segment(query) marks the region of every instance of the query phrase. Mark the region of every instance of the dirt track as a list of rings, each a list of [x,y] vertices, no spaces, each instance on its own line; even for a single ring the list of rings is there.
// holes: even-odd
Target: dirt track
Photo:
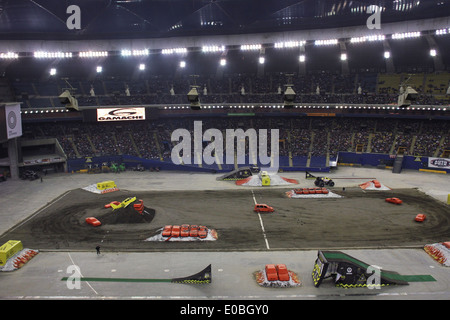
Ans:
[[[352,188],[342,191],[337,188],[335,192],[345,197],[336,199],[290,199],[284,193],[292,188],[280,189],[244,188],[234,191],[138,192],[128,192],[124,190],[103,195],[96,194],[80,189],[72,190],[59,200],[46,207],[30,219],[3,235],[1,243],[14,239],[20,239],[26,247],[36,249],[93,250],[98,243],[106,251],[158,251],[191,249],[200,250],[267,250],[267,243],[271,249],[346,248],[367,247],[418,246],[450,239],[450,208],[415,189],[403,189],[388,191],[363,191],[359,188]],[[180,225],[184,223],[202,225],[217,230],[219,240],[196,242],[160,242],[144,240],[156,234],[166,224]],[[154,216],[148,216],[146,220],[130,216],[128,220],[123,218],[116,224],[111,219],[112,210],[103,206],[114,200],[121,201],[130,196],[143,200],[148,211],[155,210]],[[253,195],[258,203],[267,203],[276,209],[275,213],[261,215],[267,239],[266,244],[259,216],[252,211],[254,203]],[[93,216],[104,222],[101,227],[93,227],[85,223],[85,217]],[[403,205],[396,205],[385,202],[385,198],[394,196],[403,200]],[[424,213],[428,216],[424,223],[414,222],[417,213]],[[139,214],[130,209],[126,214]]]

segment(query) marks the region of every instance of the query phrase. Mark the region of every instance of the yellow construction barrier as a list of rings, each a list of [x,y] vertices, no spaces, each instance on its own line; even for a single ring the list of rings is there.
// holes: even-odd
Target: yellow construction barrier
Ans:
[[[117,188],[117,187],[114,181],[103,181],[105,182],[100,182],[96,184],[97,188],[97,189],[102,190]]]
[[[10,240],[4,244],[0,247],[0,266],[4,266],[8,259],[18,252],[22,250],[23,250],[23,246],[20,240]]]
[[[450,205],[450,194],[448,194],[447,203],[448,204]]]

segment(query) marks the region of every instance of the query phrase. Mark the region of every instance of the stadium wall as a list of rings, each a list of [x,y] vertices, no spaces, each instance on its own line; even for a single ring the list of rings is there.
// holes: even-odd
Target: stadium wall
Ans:
[[[362,166],[370,166],[382,168],[388,168],[392,167],[396,157],[388,154],[358,153],[348,152],[339,152],[339,165]],[[406,155],[403,161],[402,169],[417,170],[427,170],[445,172],[450,173],[450,169],[440,168],[441,169],[431,168],[428,167],[428,161],[429,157],[412,156]]]
[[[124,163],[127,168],[136,167],[139,163],[147,170],[159,168],[159,170],[170,171],[198,172],[211,173],[229,172],[234,169],[234,165],[223,165],[219,166],[215,164],[211,165],[179,165],[173,164],[170,160],[162,161],[154,159],[145,159],[133,156],[125,155],[120,156],[106,156],[89,158],[93,168],[97,164],[100,168],[103,163]],[[359,153],[345,152],[339,152],[338,165],[345,166],[353,166],[357,167],[364,166],[370,166],[384,169],[388,169],[392,167],[395,158],[388,154]],[[315,161],[310,163],[307,167],[307,156],[302,156],[293,157],[292,162],[292,166],[286,165],[289,161],[288,156],[280,156],[280,171],[298,171],[321,172],[329,172],[331,168],[326,162],[326,157],[315,157]],[[428,157],[404,156],[402,169],[417,170],[429,170],[433,172],[443,172],[450,173],[450,169],[437,169],[428,167]],[[68,160],[68,172],[75,172],[87,168],[88,164],[85,158]],[[247,162],[239,166],[254,165]],[[257,165],[262,166],[258,162]]]

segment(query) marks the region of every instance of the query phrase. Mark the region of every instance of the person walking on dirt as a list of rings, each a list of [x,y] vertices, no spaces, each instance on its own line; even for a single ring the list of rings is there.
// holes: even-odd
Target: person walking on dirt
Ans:
[[[98,256],[100,253],[100,246],[98,246],[100,245],[96,246],[96,251]]]

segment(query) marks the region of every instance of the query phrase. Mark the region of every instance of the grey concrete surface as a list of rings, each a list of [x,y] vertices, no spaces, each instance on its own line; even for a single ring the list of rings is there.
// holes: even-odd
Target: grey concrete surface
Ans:
[[[180,300],[221,300],[334,299],[417,299],[448,300],[450,296],[450,283],[449,270],[430,259],[422,249],[381,250],[342,250],[363,261],[374,264],[384,269],[397,272],[404,275],[432,275],[436,282],[414,282],[407,285],[384,287],[377,289],[360,288],[354,289],[335,288],[331,280],[324,280],[320,287],[314,287],[310,274],[318,251],[213,252],[131,253],[103,252],[98,256],[93,249],[91,252],[41,252],[22,268],[13,272],[0,274],[2,286],[0,299],[125,299]],[[71,288],[63,278],[73,276],[72,264],[78,266],[83,277],[165,279],[191,275],[201,270],[209,264],[212,264],[212,283],[203,285],[167,283],[88,282],[81,281],[80,288]],[[252,273],[263,269],[267,263],[284,263],[289,269],[297,274],[302,285],[298,287],[284,288],[265,288],[258,285]]]
[[[450,299],[450,269],[435,262],[422,249],[414,248],[365,250],[341,250],[362,260],[402,274],[430,274],[438,281],[411,283],[407,286],[393,286],[380,289],[347,289],[335,288],[331,282],[325,282],[318,289],[312,285],[311,274],[317,250],[295,251],[281,251],[267,250],[244,252],[172,252],[132,253],[104,252],[98,257],[93,247],[92,252],[72,251],[68,252],[58,251],[41,252],[22,268],[13,272],[0,272],[0,299],[92,299],[213,300],[236,299],[240,300],[353,299],[409,299],[446,300]],[[0,235],[34,215],[69,190],[108,180],[114,180],[120,189],[135,190],[209,190],[240,189],[232,182],[215,181],[217,175],[168,172],[151,173],[129,172],[118,174],[85,175],[81,174],[52,174],[44,177],[43,181],[7,181],[0,184]],[[448,175],[410,171],[394,174],[387,170],[360,168],[341,167],[326,175],[332,178],[355,178],[351,179],[336,179],[336,188],[356,186],[370,178],[376,178],[390,188],[416,188],[445,203],[450,192],[450,179]],[[61,278],[68,276],[67,268],[72,265],[78,265],[84,277],[153,278],[168,278],[194,274],[208,265],[212,264],[213,282],[208,285],[186,285],[167,283],[137,283],[81,282],[81,289],[69,289]],[[297,273],[302,283],[302,287],[290,288],[263,288],[256,284],[252,273],[263,268],[266,263],[284,263],[291,270]],[[300,180],[298,187],[312,186],[312,180],[305,180],[305,172],[286,172],[279,175]]]

